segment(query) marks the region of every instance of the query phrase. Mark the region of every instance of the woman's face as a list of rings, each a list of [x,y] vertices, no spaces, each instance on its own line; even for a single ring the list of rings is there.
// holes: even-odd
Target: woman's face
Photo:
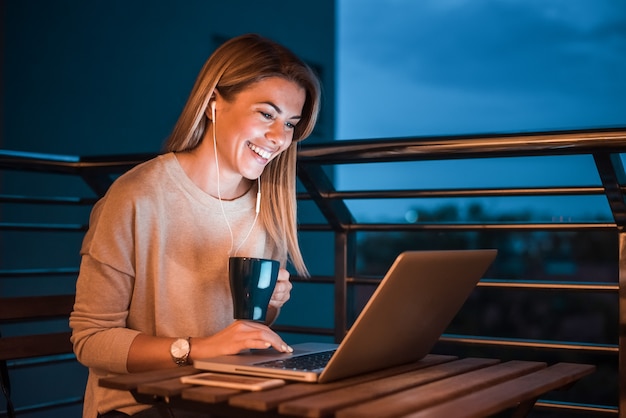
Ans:
[[[215,126],[220,172],[225,175],[232,174],[242,176],[249,179],[257,179],[268,163],[292,144],[295,126],[301,120],[301,114],[305,101],[305,90],[294,82],[278,77],[270,77],[257,82],[237,94],[233,100],[229,102],[216,93]]]

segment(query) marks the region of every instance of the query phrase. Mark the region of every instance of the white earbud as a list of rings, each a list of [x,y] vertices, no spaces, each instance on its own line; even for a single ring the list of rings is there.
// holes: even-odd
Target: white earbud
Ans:
[[[216,106],[216,105],[215,101],[211,101],[210,106],[211,106],[212,116],[212,122],[215,122]]]

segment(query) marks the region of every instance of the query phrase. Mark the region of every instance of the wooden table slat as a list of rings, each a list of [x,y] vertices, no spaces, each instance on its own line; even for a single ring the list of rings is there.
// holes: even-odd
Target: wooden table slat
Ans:
[[[399,416],[443,402],[447,401],[474,391],[480,390],[503,381],[539,370],[546,367],[546,363],[525,361],[511,361],[499,364],[439,380],[396,393],[392,395],[356,405],[338,411],[335,415],[338,418],[378,418],[382,416]]]
[[[409,388],[455,375],[497,364],[499,360],[478,358],[465,358],[459,360],[426,368],[356,385],[333,391],[332,396],[328,396],[324,393],[297,399],[283,403],[279,407],[279,412],[288,415],[297,415],[316,418],[330,415],[338,409],[358,403],[380,398]]]
[[[178,377],[197,373],[200,371],[190,366],[189,366],[158,370],[147,372],[123,374],[102,378],[99,381],[99,386],[108,388],[131,391],[136,389],[140,384]]]
[[[405,418],[444,417],[466,418],[483,417],[514,407],[520,403],[535,399],[548,392],[565,386],[595,371],[595,366],[583,364],[559,363],[547,368],[470,394],[452,399],[442,404],[414,413],[405,415]]]
[[[180,380],[180,376],[168,379],[142,383],[137,386],[137,393],[158,396],[168,398],[180,395],[184,389],[189,388],[189,384],[183,383]]]
[[[241,390],[228,388],[205,386],[197,386],[189,387],[189,386],[183,390],[181,396],[184,399],[210,404],[214,404],[224,402],[226,402],[229,398],[242,392]]]
[[[279,388],[266,391],[254,392],[249,392],[232,397],[229,401],[230,405],[247,409],[259,411],[270,411],[276,409],[280,403],[293,399],[309,395],[326,392],[361,383],[375,380],[414,370],[425,368],[452,361],[458,358],[454,356],[430,354],[417,362],[365,374],[350,378],[344,379],[334,382],[322,384],[308,383],[295,383]]]

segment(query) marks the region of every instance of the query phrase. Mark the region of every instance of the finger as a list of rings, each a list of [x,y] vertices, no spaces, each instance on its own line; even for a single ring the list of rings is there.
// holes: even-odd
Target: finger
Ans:
[[[270,299],[270,302],[286,302],[287,299],[288,301],[288,294],[283,292],[275,292]]]
[[[276,350],[280,352],[290,353],[293,352],[293,348],[292,348],[279,337],[277,335],[277,338],[271,340],[273,341],[267,341],[270,345],[272,347]]]
[[[271,347],[280,352],[289,353],[293,352],[293,349],[291,347],[281,340],[278,342],[272,342],[263,340],[249,339],[245,341],[244,349],[267,349]]]
[[[278,281],[274,289],[272,296],[270,300],[270,305],[280,308],[283,305],[290,299],[290,292],[293,287],[292,283],[288,280]]]
[[[288,292],[286,293],[280,292],[282,293],[275,293],[271,299],[270,300],[269,305],[277,308],[281,308],[290,298],[290,294]]]
[[[260,322],[253,321],[247,320],[238,320],[233,323],[233,326],[237,326],[239,328],[238,332],[252,332],[252,330],[263,332],[268,332],[273,333],[269,327],[264,324]]]
[[[272,307],[279,309],[280,307],[281,309],[284,304],[283,300],[271,299],[269,303],[269,306],[274,306]]]
[[[276,286],[273,293],[274,295],[279,294],[287,294],[291,292],[292,286],[290,282],[278,282]]]
[[[288,281],[290,277],[290,273],[285,269],[280,269],[278,275],[278,281]]]
[[[268,327],[263,324],[247,321],[245,321],[250,330],[245,337],[245,348],[254,349],[262,349],[272,347],[278,351],[283,352],[293,352],[292,348],[282,340],[282,338]]]

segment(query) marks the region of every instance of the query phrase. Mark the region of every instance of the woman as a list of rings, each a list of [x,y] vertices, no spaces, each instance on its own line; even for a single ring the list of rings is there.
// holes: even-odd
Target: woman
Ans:
[[[215,51],[202,68],[183,111],[166,145],[166,153],[134,168],[116,180],[107,193],[94,207],[81,251],[82,258],[74,309],[70,319],[74,349],[79,361],[90,369],[85,397],[84,418],[133,415],[145,408],[123,391],[108,390],[98,386],[98,379],[112,374],[142,371],[188,364],[195,358],[237,353],[243,350],[273,347],[287,353],[292,349],[265,324],[234,320],[227,271],[228,256],[240,255],[281,260],[279,279],[270,303],[267,323],[271,323],[289,297],[291,286],[286,268],[288,258],[300,275],[307,276],[307,271],[298,247],[296,228],[295,165],[297,143],[312,132],[319,111],[320,91],[319,82],[309,67],[286,48],[256,35],[243,35],[227,42]]]

